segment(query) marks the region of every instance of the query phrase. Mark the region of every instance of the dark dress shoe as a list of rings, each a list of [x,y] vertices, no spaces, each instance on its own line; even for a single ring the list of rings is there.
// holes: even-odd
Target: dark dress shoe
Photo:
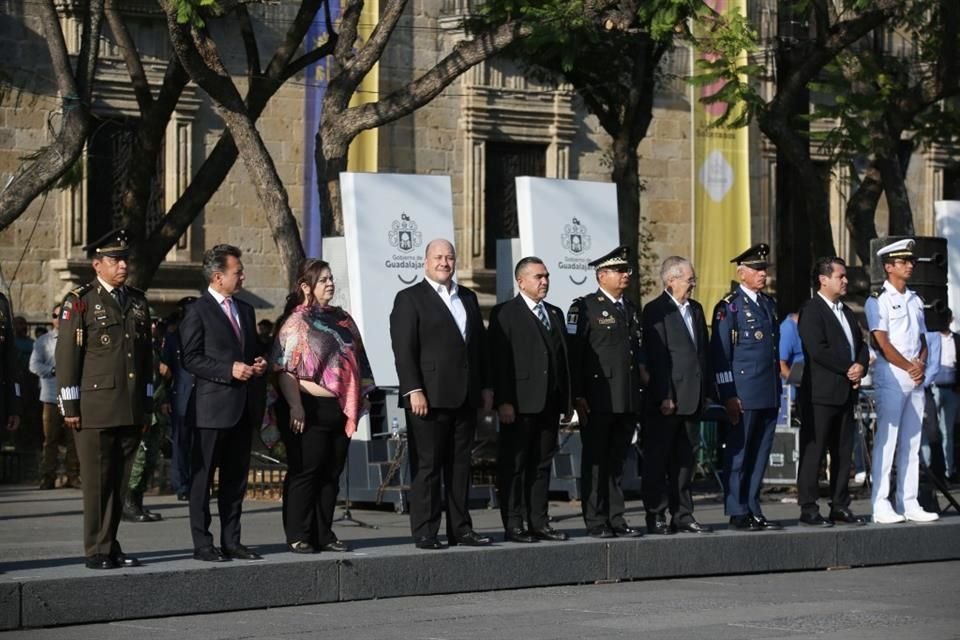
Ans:
[[[117,567],[128,568],[140,567],[143,564],[135,557],[129,556],[121,552],[110,555]]]
[[[664,518],[657,516],[650,516],[648,515],[646,519],[647,533],[651,535],[669,535],[673,533],[673,531]]]
[[[602,525],[600,526],[588,528],[587,533],[591,537],[604,539],[608,538],[612,538],[616,537],[614,532],[611,528]]]
[[[289,550],[293,553],[304,554],[311,554],[316,553],[316,549],[309,542],[301,541],[296,541],[287,545]]]
[[[761,516],[754,515],[753,518],[755,522],[760,530],[783,530],[783,525],[777,521],[773,521],[767,520],[764,516],[760,515]]]
[[[437,550],[446,548],[439,542],[436,536],[422,536],[415,541],[415,548],[427,550]]]
[[[38,487],[39,490],[51,490],[55,488],[55,479],[51,477],[44,477],[41,481]]]
[[[190,496],[186,493],[177,493],[176,496],[178,501],[188,501]]]
[[[505,530],[504,540],[507,541],[522,543],[535,543],[539,541],[533,532],[528,532],[522,528],[513,528]]]
[[[841,509],[831,510],[829,517],[829,521],[838,525],[854,525],[856,526],[865,525],[867,521],[865,517],[856,515],[847,508]]]
[[[694,533],[698,534],[707,533],[713,533],[713,528],[707,525],[703,525],[695,520],[690,520],[684,522],[672,524],[671,527],[674,531],[682,533]]]
[[[222,552],[224,556],[232,559],[256,561],[264,558],[249,548],[241,544],[240,544],[229,547],[224,546]]]
[[[568,533],[554,529],[551,525],[547,525],[539,529],[531,529],[530,534],[537,539],[541,540],[558,541],[567,541],[569,537]]]
[[[613,533],[618,537],[629,537],[631,538],[640,537],[644,534],[639,529],[635,529],[625,524],[624,525],[612,528]]]
[[[96,554],[86,558],[85,563],[86,568],[91,569],[101,570],[118,568],[118,566],[110,556],[105,554]]]
[[[333,541],[320,545],[320,551],[341,552],[350,552],[350,547],[346,543],[339,539],[334,539]]]
[[[818,513],[810,514],[812,513],[802,513],[798,521],[801,524],[805,526],[827,528],[833,526],[833,523],[825,519]]]
[[[67,482],[62,486],[66,488],[77,489],[82,489],[82,481],[78,476],[73,478],[68,478]]]
[[[147,509],[143,509],[142,514],[146,517],[148,522],[162,521],[163,516],[159,513],[148,511]]]
[[[732,529],[740,531],[758,531],[761,529],[751,514],[744,514],[746,515],[731,516],[729,522]]]
[[[491,544],[491,538],[477,533],[477,532],[471,530],[456,537],[452,537],[448,536],[448,546],[455,546],[459,545],[468,546],[486,546]]]
[[[207,546],[195,550],[193,554],[194,559],[207,562],[224,562],[229,560],[219,549],[213,546]]]

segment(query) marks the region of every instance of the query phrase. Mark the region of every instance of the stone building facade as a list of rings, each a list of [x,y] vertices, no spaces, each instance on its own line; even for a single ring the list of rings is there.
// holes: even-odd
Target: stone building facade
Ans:
[[[567,86],[549,86],[527,78],[510,60],[494,59],[469,70],[428,106],[378,130],[378,171],[451,176],[460,278],[488,293],[493,292],[492,243],[515,232],[510,216],[512,176],[517,174],[609,182],[609,139]],[[21,218],[0,234],[1,287],[9,290],[16,311],[34,321],[42,321],[56,300],[91,274],[81,248],[96,230],[105,230],[103,182],[90,172],[78,186],[39,197]],[[222,241],[242,247],[248,287],[264,318],[278,314],[286,292],[276,247],[243,164],[239,160],[217,193],[171,253],[148,292],[150,299],[161,309],[202,286],[198,263],[205,248]],[[690,255],[693,247],[690,89],[681,77],[689,72],[689,53],[680,48],[669,58],[648,137],[639,147],[643,210],[657,255]],[[24,156],[42,147],[57,124],[61,108],[34,2],[27,0],[0,0],[0,184],[2,188]],[[470,0],[412,0],[379,66],[379,92],[383,96],[433,66],[464,36],[460,24]],[[190,84],[168,128],[161,174],[156,188],[158,212],[173,204],[219,139],[223,126],[203,92]],[[257,123],[299,217],[303,208],[305,163],[311,162],[310,136],[304,133],[305,94],[317,88],[303,73],[287,83],[273,99]],[[105,25],[96,93],[97,128],[87,152],[86,169],[105,148],[114,165],[122,164],[122,131],[137,115],[137,107],[118,47]],[[919,151],[910,169],[910,185],[919,233],[933,232],[932,201],[952,194],[953,172],[944,153]],[[776,169],[775,150],[751,131],[752,237],[743,242],[772,241],[773,179]],[[149,0],[123,2],[151,84],[157,87],[170,54],[163,18]],[[286,27],[296,3],[284,2],[251,6],[264,60]],[[842,218],[849,187],[840,175],[829,184],[837,246],[842,255],[852,255]],[[231,21],[214,32],[227,62],[242,87],[245,67],[242,48]],[[776,26],[775,2],[761,0],[750,6],[767,37]],[[68,47],[75,51],[79,32],[75,19],[63,15]],[[116,144],[107,144],[101,136],[109,133]]]

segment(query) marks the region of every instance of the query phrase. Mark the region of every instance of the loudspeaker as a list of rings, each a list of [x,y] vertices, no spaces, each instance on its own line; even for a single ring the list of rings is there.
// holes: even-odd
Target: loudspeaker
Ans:
[[[870,249],[872,258],[870,266],[870,276],[871,284],[875,286],[882,285],[885,277],[882,261],[876,257],[876,251],[888,244],[898,240],[910,238],[915,241],[914,253],[917,257],[912,276],[908,283],[909,287],[915,289],[920,285],[947,286],[947,242],[945,238],[936,237],[890,236],[885,238],[873,238],[870,243]]]
[[[876,257],[876,251],[892,242],[911,237],[915,242],[914,253],[917,258],[911,279],[907,282],[907,286],[918,294],[924,302],[925,318],[928,331],[943,331],[949,326],[949,313],[947,291],[947,242],[945,238],[932,237],[890,236],[886,238],[876,238],[871,240],[871,254],[873,258],[870,265],[870,275],[871,285],[875,288],[882,286],[885,276],[882,260]]]

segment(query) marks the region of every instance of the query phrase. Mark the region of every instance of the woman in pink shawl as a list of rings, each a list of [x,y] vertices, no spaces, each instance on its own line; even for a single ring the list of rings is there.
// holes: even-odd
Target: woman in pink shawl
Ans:
[[[341,308],[329,305],[335,291],[334,280],[327,262],[309,259],[302,262],[294,289],[288,296],[282,324],[278,332],[271,359],[277,372],[278,386],[289,408],[289,425],[282,429],[287,451],[288,469],[283,498],[284,528],[289,549],[299,554],[319,551],[349,551],[348,546],[336,537],[331,528],[339,485],[339,478],[346,460],[350,438],[356,430],[358,420],[366,410],[366,395],[375,389],[370,367],[357,326],[351,316]]]

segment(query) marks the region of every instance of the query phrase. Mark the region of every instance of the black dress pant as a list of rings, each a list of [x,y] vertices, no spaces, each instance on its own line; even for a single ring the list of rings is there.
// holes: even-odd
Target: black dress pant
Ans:
[[[498,497],[504,529],[523,529],[526,521],[531,529],[540,530],[548,526],[548,497],[553,458],[558,448],[559,412],[556,402],[553,407],[536,414],[518,414],[512,424],[500,424],[498,436]]]
[[[684,524],[693,520],[693,501],[690,486],[694,464],[693,447],[690,436],[690,416],[667,416],[659,414],[649,414],[643,428],[643,462],[642,489],[644,506],[647,514],[662,517],[669,507],[674,524]]]
[[[217,496],[221,532],[220,533],[221,546],[229,548],[239,545],[241,540],[241,529],[240,522],[243,499],[246,491],[250,461],[252,426],[246,412],[234,427],[226,429],[195,428],[192,441],[190,493],[189,508],[192,540],[195,550],[213,545],[213,538],[209,531],[212,518],[209,505],[211,488],[215,471],[219,468],[219,476]]]
[[[338,538],[331,530],[339,488],[340,477],[345,465],[350,441],[345,432],[346,419],[336,398],[316,397],[301,393],[305,414],[305,430],[301,433],[293,433],[289,428],[289,421],[282,425],[281,432],[286,447],[288,468],[284,483],[283,505],[284,527],[287,543],[308,542],[318,547],[333,542]]]
[[[426,417],[420,418],[407,411],[410,471],[412,476],[409,497],[411,532],[415,540],[424,537],[432,537],[438,534],[442,514],[443,496],[441,486],[445,491],[447,519],[446,520],[447,538],[454,539],[472,530],[472,522],[468,508],[471,474],[472,451],[475,434],[476,408],[466,404],[457,409],[430,409]]]
[[[136,452],[140,442],[142,426],[137,425],[99,429],[83,428],[73,433],[79,463],[82,487],[84,552],[87,557],[99,554],[110,555],[121,551],[116,539],[122,512],[122,505]]]
[[[818,514],[819,471],[825,452],[829,451],[831,459],[830,470],[830,509],[847,508],[850,502],[848,484],[856,426],[853,416],[853,405],[848,403],[840,406],[816,404],[805,402],[801,404],[800,454],[797,485],[798,489],[798,502],[803,513]]]
[[[581,428],[582,455],[581,466],[581,496],[584,521],[588,529],[603,526],[619,528],[627,525],[624,518],[625,506],[621,483],[623,466],[627,451],[635,432],[636,418],[633,414],[617,414],[592,412],[586,426]]]

